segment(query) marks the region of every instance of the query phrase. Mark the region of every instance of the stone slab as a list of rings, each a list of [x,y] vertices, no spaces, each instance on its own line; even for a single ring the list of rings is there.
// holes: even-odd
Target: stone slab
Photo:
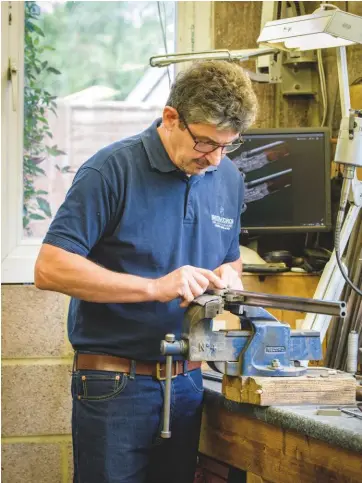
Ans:
[[[2,370],[2,436],[50,435],[55,434],[69,434],[71,430],[71,399],[70,392],[71,370],[70,364],[52,365],[3,365]]]
[[[68,308],[68,297],[58,293],[38,290],[34,286],[14,285],[2,285],[2,358],[42,357],[70,355],[71,351],[70,345],[67,341],[66,326],[66,316]]]
[[[61,450],[60,444],[15,443],[9,444],[2,444],[2,476],[1,481],[4,483],[62,483]]]

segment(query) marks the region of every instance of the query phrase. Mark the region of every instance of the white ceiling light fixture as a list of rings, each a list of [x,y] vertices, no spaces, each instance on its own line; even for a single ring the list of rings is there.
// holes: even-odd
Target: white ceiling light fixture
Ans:
[[[346,46],[356,43],[362,43],[362,17],[342,11],[333,5],[324,4],[312,14],[267,22],[262,30],[257,42],[263,44],[270,44],[283,50],[308,50]]]

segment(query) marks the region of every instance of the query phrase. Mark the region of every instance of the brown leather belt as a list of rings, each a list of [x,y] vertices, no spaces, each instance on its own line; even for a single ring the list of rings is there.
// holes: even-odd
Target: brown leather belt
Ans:
[[[130,373],[132,369],[132,360],[115,356],[97,354],[77,353],[75,357],[74,368],[76,370],[98,370],[127,373]],[[149,375],[154,377],[159,380],[164,380],[166,372],[166,364],[155,361],[134,361],[134,373],[140,375]],[[174,361],[172,365],[172,376],[175,377],[180,374],[194,370],[201,367],[201,362],[181,361]]]

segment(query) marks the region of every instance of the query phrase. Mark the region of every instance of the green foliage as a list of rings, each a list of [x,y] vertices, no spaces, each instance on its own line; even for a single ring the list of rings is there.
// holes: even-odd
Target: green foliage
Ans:
[[[41,220],[51,216],[50,206],[45,197],[48,193],[44,191],[35,189],[34,183],[37,176],[46,174],[40,165],[49,155],[56,156],[64,153],[55,145],[50,146],[47,144],[52,137],[46,115],[49,110],[56,114],[56,96],[51,95],[48,91],[40,86],[38,80],[40,75],[48,74],[57,75],[61,74],[58,70],[49,65],[49,61],[44,59],[43,55],[45,51],[54,51],[52,47],[45,45],[40,45],[40,38],[44,37],[43,31],[37,24],[40,14],[40,10],[36,2],[29,1],[25,3],[25,40],[24,63],[24,148],[23,169],[24,194],[23,205],[23,227],[30,233],[29,224],[31,220]]]
[[[41,14],[40,25],[46,36],[46,43],[56,47],[56,51],[44,51],[44,58],[58,70],[62,72],[61,76],[49,77],[46,72],[40,78],[44,87],[60,96],[65,96],[95,85],[100,85],[112,88],[118,91],[117,100],[124,100],[149,66],[149,57],[164,52],[164,45],[158,13],[158,2],[96,1],[54,2],[52,9]],[[171,44],[174,37],[174,2],[161,2],[161,16],[166,28],[167,41]]]

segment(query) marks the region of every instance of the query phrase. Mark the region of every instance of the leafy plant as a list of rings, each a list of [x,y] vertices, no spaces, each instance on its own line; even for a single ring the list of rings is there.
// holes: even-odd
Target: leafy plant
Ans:
[[[39,78],[45,75],[57,75],[61,74],[58,70],[51,66],[47,60],[43,60],[43,52],[55,49],[39,41],[44,35],[43,31],[36,23],[40,15],[40,7],[33,1],[25,1],[25,40],[24,63],[24,146],[23,169],[24,196],[23,201],[23,228],[31,234],[29,224],[31,220],[42,220],[52,216],[49,203],[46,198],[47,191],[35,189],[35,180],[38,175],[47,175],[40,165],[50,156],[57,156],[66,154],[55,145],[51,145],[52,135],[46,115],[49,110],[56,114],[56,96],[51,95],[39,82]]]

